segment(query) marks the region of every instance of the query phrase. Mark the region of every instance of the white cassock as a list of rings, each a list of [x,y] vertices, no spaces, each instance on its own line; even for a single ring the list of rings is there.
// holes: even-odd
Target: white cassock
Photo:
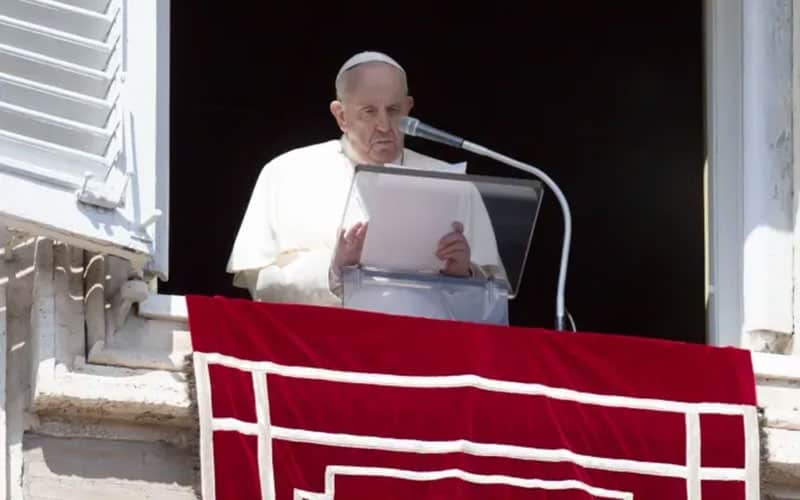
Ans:
[[[234,275],[234,285],[248,289],[254,300],[273,302],[285,302],[321,305],[342,305],[342,298],[330,291],[329,270],[335,248],[338,228],[341,223],[353,177],[355,164],[346,153],[348,146],[345,139],[341,138],[293,150],[277,157],[264,166],[258,178],[235,241],[226,270]],[[465,233],[472,249],[473,262],[478,266],[502,266],[488,215],[478,197],[481,208],[477,220],[473,209],[465,222]],[[405,148],[401,160],[403,166],[426,170],[452,170],[448,164]],[[485,228],[472,234],[482,234],[481,242],[469,241],[470,228],[473,224]]]

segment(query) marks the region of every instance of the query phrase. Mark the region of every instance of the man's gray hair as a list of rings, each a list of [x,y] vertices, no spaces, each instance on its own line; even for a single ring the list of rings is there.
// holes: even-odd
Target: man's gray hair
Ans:
[[[360,65],[367,63],[384,63],[396,68],[401,72],[407,92],[406,74],[404,69],[399,63],[389,56],[383,53],[374,51],[365,51],[354,55],[345,62],[340,69],[337,75],[335,82],[336,93],[337,99],[341,100],[345,92],[345,88],[347,84],[347,73],[352,69]]]

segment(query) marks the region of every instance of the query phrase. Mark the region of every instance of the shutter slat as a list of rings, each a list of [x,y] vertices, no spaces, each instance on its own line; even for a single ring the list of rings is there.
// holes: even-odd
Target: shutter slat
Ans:
[[[104,70],[113,50],[113,43],[103,43],[45,27],[28,23],[4,16],[0,16],[0,44],[25,48],[26,50],[71,63],[98,70]]]
[[[104,179],[109,169],[113,158],[94,155],[6,131],[0,129],[0,164],[8,159],[12,162],[31,164],[41,169],[56,172],[60,175],[67,175],[79,180],[83,178],[84,172],[90,172],[95,178]]]
[[[106,41],[116,17],[117,11],[101,13],[50,0],[3,0],[0,4],[0,14],[23,21],[84,37],[100,42]]]
[[[88,126],[81,123],[63,119],[55,116],[0,102],[0,129],[9,131],[42,141],[49,142],[81,151],[97,155],[104,155],[111,141],[114,131]]]
[[[110,4],[110,0],[59,0],[63,3],[76,7],[84,9],[89,10],[102,14],[106,12]]]
[[[114,75],[111,71],[99,71],[72,64],[14,47],[0,44],[0,67],[3,71],[19,77],[54,86],[70,91],[80,93],[97,98],[105,98],[111,85]]]
[[[57,117],[84,123],[91,126],[104,128],[107,124],[114,105],[114,101],[99,99],[68,91],[51,86],[0,73],[0,101],[14,105],[45,113],[49,113]]]

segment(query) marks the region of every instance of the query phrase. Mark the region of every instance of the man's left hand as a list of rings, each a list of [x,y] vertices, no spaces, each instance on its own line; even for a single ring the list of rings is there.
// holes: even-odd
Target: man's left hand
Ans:
[[[448,233],[440,239],[436,252],[436,256],[440,259],[446,261],[442,273],[453,276],[471,276],[470,265],[471,253],[469,245],[463,234],[464,228],[462,222],[453,222],[453,232]]]

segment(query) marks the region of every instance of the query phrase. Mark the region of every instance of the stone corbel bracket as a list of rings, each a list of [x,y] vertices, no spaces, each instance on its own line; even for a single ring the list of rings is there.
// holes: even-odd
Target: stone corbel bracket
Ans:
[[[82,271],[83,254],[73,255],[63,246],[54,246],[50,240],[40,240],[36,247],[33,305],[31,315],[31,350],[32,354],[31,409],[35,415],[72,419],[97,419],[134,424],[153,424],[184,428],[194,427],[194,421],[186,376],[182,372],[95,365],[85,363],[84,301],[74,299],[85,295],[74,287],[83,287],[83,272],[69,274],[61,271],[71,265]],[[136,298],[141,286],[133,284],[120,294],[115,317],[123,316],[122,311],[131,307],[125,302]]]

